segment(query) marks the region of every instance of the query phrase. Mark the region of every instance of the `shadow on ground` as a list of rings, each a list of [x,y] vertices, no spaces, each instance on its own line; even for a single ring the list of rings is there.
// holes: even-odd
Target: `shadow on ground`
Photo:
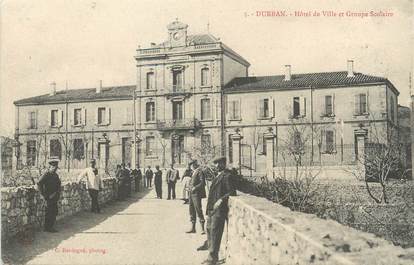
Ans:
[[[87,211],[83,211],[69,217],[57,221],[56,228],[60,231],[57,233],[48,233],[44,232],[39,229],[35,231],[27,231],[26,233],[19,235],[12,239],[6,244],[2,246],[2,264],[25,264],[32,259],[32,258],[57,247],[61,242],[72,237],[80,233],[122,233],[120,232],[88,232],[87,230],[91,229],[112,216],[117,214],[124,215],[148,215],[148,213],[120,213],[130,205],[140,200],[152,190],[146,188],[143,192],[131,193],[131,197],[123,201],[113,201],[101,206],[102,212],[101,214],[94,214]],[[88,221],[86,222],[79,222],[83,219]]]

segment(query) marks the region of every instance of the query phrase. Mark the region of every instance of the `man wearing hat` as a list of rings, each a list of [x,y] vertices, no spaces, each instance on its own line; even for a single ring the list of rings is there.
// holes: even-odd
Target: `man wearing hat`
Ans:
[[[205,221],[202,208],[202,204],[201,199],[206,198],[205,185],[205,178],[203,173],[199,165],[197,160],[193,160],[190,164],[193,170],[189,188],[190,192],[189,205],[190,218],[192,225],[192,229],[186,233],[196,233],[196,222],[197,214],[199,218],[202,230],[202,234],[205,234],[205,226],[204,228]]]
[[[86,187],[91,198],[91,212],[98,213],[100,213],[100,209],[98,201],[98,193],[102,188],[102,182],[100,177],[98,174],[98,170],[96,167],[96,162],[94,158],[89,161],[90,165],[90,166],[83,171],[78,177],[78,179],[79,183],[82,179],[86,178]]]
[[[58,213],[58,201],[60,197],[61,187],[61,182],[57,173],[58,166],[59,160],[55,158],[51,158],[48,162],[49,168],[47,172],[43,174],[37,185],[40,192],[43,197],[46,201],[45,219],[44,226],[44,231],[51,232],[57,232],[57,230],[53,228],[56,221],[56,217]]]
[[[226,157],[217,157],[213,162],[217,170],[217,174],[213,180],[210,187],[207,205],[206,213],[208,217],[207,222],[207,244],[209,253],[208,258],[203,264],[216,264],[218,261],[218,255],[225,222],[228,217],[228,199],[229,197],[237,194],[231,182],[232,176],[232,172],[226,168]]]

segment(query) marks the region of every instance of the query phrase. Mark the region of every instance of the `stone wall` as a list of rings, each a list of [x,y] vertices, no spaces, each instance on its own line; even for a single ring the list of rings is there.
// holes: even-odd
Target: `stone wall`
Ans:
[[[6,240],[20,233],[43,225],[44,219],[45,202],[36,186],[22,186],[20,187],[11,187],[1,188],[2,226],[1,232],[2,236],[2,240]],[[83,210],[90,210],[91,200],[87,190],[85,182],[80,183],[76,182],[63,182],[61,196],[58,204],[59,210],[58,220],[64,217],[72,215]],[[103,189],[99,194],[99,200],[102,205],[117,198],[118,185],[115,178],[103,178]],[[133,181],[132,187],[135,186]]]
[[[271,202],[265,199],[249,195],[241,194],[240,196],[232,197],[229,201],[230,209],[228,227],[228,239],[226,247],[226,263],[231,264],[414,264],[414,249],[403,249],[371,234],[362,232],[342,225],[334,221],[320,219],[314,215],[294,212],[287,208]]]

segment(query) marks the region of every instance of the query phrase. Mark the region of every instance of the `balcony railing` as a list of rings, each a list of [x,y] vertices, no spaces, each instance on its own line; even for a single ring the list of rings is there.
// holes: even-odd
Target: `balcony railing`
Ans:
[[[171,51],[171,48],[167,47],[157,47],[155,48],[137,49],[138,54],[143,56],[148,55],[153,55],[167,53]],[[190,45],[185,47],[181,47],[181,48],[185,48],[187,50],[191,50],[198,51],[208,49],[214,49],[221,48],[221,44],[219,43],[208,43],[210,44],[206,44]]]
[[[195,130],[199,129],[201,126],[201,122],[194,118],[195,119],[184,119],[158,120],[157,123],[157,129],[162,131],[173,130]]]
[[[165,93],[165,94],[168,97],[181,96],[188,96],[192,94],[193,92],[193,88],[189,85],[173,85],[171,86],[166,88]]]

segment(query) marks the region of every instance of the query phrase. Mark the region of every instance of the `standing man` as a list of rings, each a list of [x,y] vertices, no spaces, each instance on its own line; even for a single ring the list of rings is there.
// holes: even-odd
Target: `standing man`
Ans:
[[[134,177],[135,181],[135,191],[138,192],[140,191],[140,186],[142,178],[142,174],[140,169],[138,164],[137,166],[136,164],[136,168],[132,170],[131,175]]]
[[[186,233],[196,233],[196,224],[197,214],[199,218],[202,230],[201,234],[205,234],[205,221],[202,208],[202,198],[206,198],[205,185],[205,179],[202,171],[198,164],[198,160],[194,160],[189,164],[192,166],[193,172],[189,187],[190,191],[190,196],[189,201],[190,199],[189,207],[190,219],[192,224],[192,228]]]
[[[96,167],[96,160],[91,158],[90,163],[90,167],[87,168],[79,175],[78,180],[79,182],[86,177],[86,187],[91,198],[91,212],[98,213],[100,213],[100,209],[98,199],[98,192],[103,189],[102,188],[102,182],[100,177],[98,174],[98,170]]]
[[[232,178],[232,172],[226,168],[226,157],[220,157],[212,161],[217,169],[217,175],[213,180],[210,187],[206,212],[208,217],[207,224],[207,237],[209,254],[207,259],[202,264],[215,265],[218,261],[218,255],[225,223],[228,217],[228,199],[229,197],[237,194],[231,182]]]
[[[168,187],[168,196],[167,200],[170,200],[172,194],[172,199],[175,200],[176,196],[175,187],[176,183],[179,178],[179,171],[176,169],[174,169],[173,164],[169,165],[171,166],[169,170],[168,168],[166,175],[166,179]]]
[[[45,219],[44,226],[44,231],[51,232],[58,232],[54,227],[56,221],[56,217],[58,213],[58,201],[60,197],[61,189],[61,182],[57,173],[58,166],[59,160],[55,159],[52,159],[48,161],[49,167],[48,171],[42,176],[37,185],[40,192],[43,197],[46,201]]]
[[[151,167],[149,164],[148,167],[145,173],[145,179],[146,185],[145,185],[147,188],[152,186],[153,170],[152,172]]]
[[[157,198],[162,199],[162,171],[160,170],[158,165],[156,165],[156,169],[154,181],[157,197]]]
[[[122,198],[125,199],[130,196],[130,191],[129,193],[130,188],[130,184],[129,186],[130,180],[130,170],[126,168],[126,167],[125,163],[122,163],[121,166],[121,174],[120,172],[121,178],[122,194]]]

